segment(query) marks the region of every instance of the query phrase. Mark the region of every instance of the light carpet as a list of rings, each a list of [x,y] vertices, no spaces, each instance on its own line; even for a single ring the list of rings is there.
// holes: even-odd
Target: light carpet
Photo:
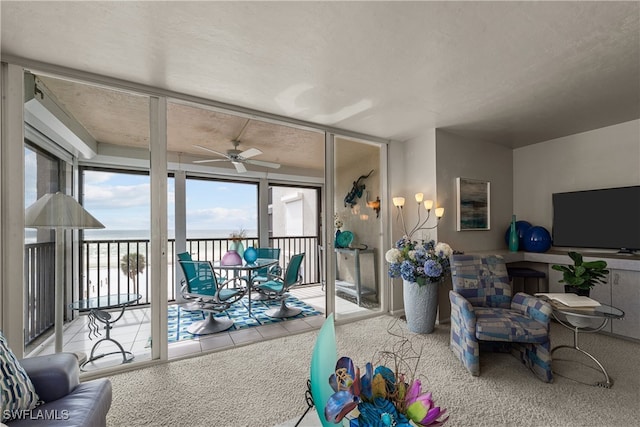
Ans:
[[[433,392],[435,403],[447,409],[450,415],[449,426],[638,426],[640,418],[640,344],[600,334],[581,335],[581,347],[595,355],[604,365],[615,382],[611,390],[583,384],[558,375],[551,384],[541,382],[515,358],[507,354],[481,353],[481,375],[473,378],[449,350],[449,325],[438,325],[431,335],[418,335],[406,331],[406,324],[386,315],[335,327],[338,354],[350,356],[358,366],[378,359],[377,350],[392,350],[398,339],[387,332],[391,324],[409,339],[413,348],[422,351],[417,370],[426,389]],[[253,344],[111,376],[113,388],[113,403],[107,419],[109,426],[275,426],[302,415],[306,406],[304,397],[311,355],[318,330]],[[599,380],[598,372],[580,369],[580,364],[563,362],[557,369],[567,374],[580,374],[583,380]],[[552,324],[552,345],[572,344],[572,333],[558,324]],[[562,358],[582,360],[577,352],[562,353]]]

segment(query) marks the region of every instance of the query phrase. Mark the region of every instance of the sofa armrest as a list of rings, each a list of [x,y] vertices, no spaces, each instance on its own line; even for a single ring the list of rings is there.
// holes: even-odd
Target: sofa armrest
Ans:
[[[33,384],[40,399],[45,402],[51,402],[67,395],[79,384],[79,369],[77,357],[71,353],[58,353],[50,355],[39,356],[23,359],[20,362]]]
[[[549,326],[552,313],[552,308],[550,304],[542,299],[520,292],[513,297],[511,304],[511,308],[518,311],[527,316],[539,322]]]
[[[468,331],[474,335],[476,326],[476,316],[472,304],[458,293],[450,289],[449,294],[449,298],[452,306],[451,315],[453,316],[459,313],[459,320],[467,331]]]

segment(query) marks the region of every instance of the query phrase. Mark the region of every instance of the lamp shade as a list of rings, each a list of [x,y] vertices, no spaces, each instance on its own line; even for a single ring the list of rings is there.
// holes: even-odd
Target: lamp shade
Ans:
[[[400,207],[404,206],[405,200],[405,198],[403,197],[393,197],[393,202],[394,206],[399,207]]]
[[[73,229],[92,229],[106,228],[103,224],[86,211],[75,199],[70,196],[58,192],[56,193],[48,193],[43,196],[26,209],[25,214],[25,227],[32,228]]]

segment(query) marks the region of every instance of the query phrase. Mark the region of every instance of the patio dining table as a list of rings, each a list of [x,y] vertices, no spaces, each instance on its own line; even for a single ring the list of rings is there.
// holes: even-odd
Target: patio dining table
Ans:
[[[280,261],[277,259],[263,258],[259,258],[251,264],[243,260],[243,263],[238,265],[224,265],[219,261],[215,261],[212,266],[216,269],[224,270],[232,273],[236,277],[240,277],[242,273],[246,273],[248,302],[248,312],[251,316],[251,291],[256,271],[276,265]]]

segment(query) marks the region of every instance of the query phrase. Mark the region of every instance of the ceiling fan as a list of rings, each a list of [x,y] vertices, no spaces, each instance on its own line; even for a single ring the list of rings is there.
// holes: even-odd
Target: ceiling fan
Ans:
[[[280,168],[280,164],[271,162],[251,159],[253,157],[262,154],[261,150],[254,148],[250,148],[244,151],[238,150],[238,146],[241,142],[237,140],[232,141],[234,148],[229,150],[225,154],[203,146],[197,145],[193,145],[196,147],[209,152],[217,154],[224,157],[224,159],[217,159],[197,160],[192,163],[203,163],[225,161],[230,161],[235,166],[237,173],[243,173],[247,171],[244,163],[270,168],[276,169]]]

